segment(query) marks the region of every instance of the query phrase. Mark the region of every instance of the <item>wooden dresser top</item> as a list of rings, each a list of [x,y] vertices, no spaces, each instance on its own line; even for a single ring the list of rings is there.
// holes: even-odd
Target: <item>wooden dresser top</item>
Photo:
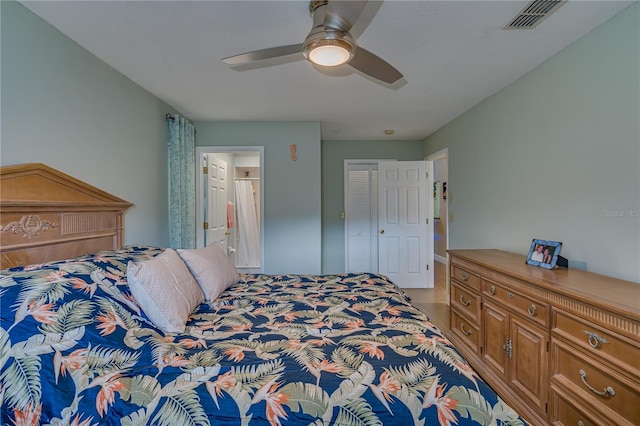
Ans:
[[[640,318],[640,283],[631,282],[577,269],[567,268],[561,268],[550,270],[526,264],[526,256],[494,249],[464,249],[462,250],[449,250],[450,254],[466,260],[475,264],[491,269],[520,280],[531,283],[554,292],[599,305],[607,307],[619,312],[621,310],[630,316]]]

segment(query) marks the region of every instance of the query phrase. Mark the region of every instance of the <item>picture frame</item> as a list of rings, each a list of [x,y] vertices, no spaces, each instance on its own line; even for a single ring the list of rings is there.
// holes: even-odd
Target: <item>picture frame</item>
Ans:
[[[562,246],[561,242],[533,239],[530,248],[526,261],[527,264],[547,269],[555,269],[557,266],[559,256]]]

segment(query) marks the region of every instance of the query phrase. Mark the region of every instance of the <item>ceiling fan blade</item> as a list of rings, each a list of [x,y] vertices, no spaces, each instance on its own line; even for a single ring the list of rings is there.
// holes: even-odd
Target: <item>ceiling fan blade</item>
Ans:
[[[258,50],[237,55],[221,59],[227,64],[232,66],[250,63],[252,62],[275,58],[295,54],[302,54],[303,44],[301,44],[282,46]]]
[[[354,68],[376,79],[391,84],[395,83],[404,76],[395,68],[387,62],[374,54],[359,46],[357,47],[356,55],[347,63]]]
[[[348,33],[362,13],[368,2],[365,0],[329,0],[327,6],[324,18],[324,26],[341,30]]]

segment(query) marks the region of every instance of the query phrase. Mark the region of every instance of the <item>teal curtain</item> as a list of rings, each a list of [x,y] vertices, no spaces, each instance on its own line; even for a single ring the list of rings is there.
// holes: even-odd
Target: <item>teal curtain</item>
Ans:
[[[169,127],[169,140],[168,144],[169,170],[169,210],[170,246],[175,249],[180,248],[188,249],[195,248],[195,240],[196,230],[195,219],[196,215],[195,208],[195,194],[196,190],[195,183],[195,130],[193,124],[188,120],[178,115],[167,120]]]

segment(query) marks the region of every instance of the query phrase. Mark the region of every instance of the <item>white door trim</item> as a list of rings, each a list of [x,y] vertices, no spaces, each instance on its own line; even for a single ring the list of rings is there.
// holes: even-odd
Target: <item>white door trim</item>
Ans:
[[[448,176],[449,174],[448,170],[449,170],[448,164],[449,160],[448,148],[444,148],[440,150],[425,157],[425,160],[429,161],[433,161],[445,159],[447,162],[447,193],[450,194],[451,192],[451,187]],[[438,259],[435,259],[435,252],[434,255],[434,259],[438,261],[445,264],[446,274],[446,303],[449,304],[450,292],[450,268],[448,267],[449,263],[449,256],[447,252],[446,258],[440,258],[442,257],[437,255]],[[449,217],[447,217],[445,231],[446,229],[446,240],[445,242],[447,251],[449,249],[449,235],[450,231],[449,222]],[[447,207],[447,215],[449,214],[449,210]]]

